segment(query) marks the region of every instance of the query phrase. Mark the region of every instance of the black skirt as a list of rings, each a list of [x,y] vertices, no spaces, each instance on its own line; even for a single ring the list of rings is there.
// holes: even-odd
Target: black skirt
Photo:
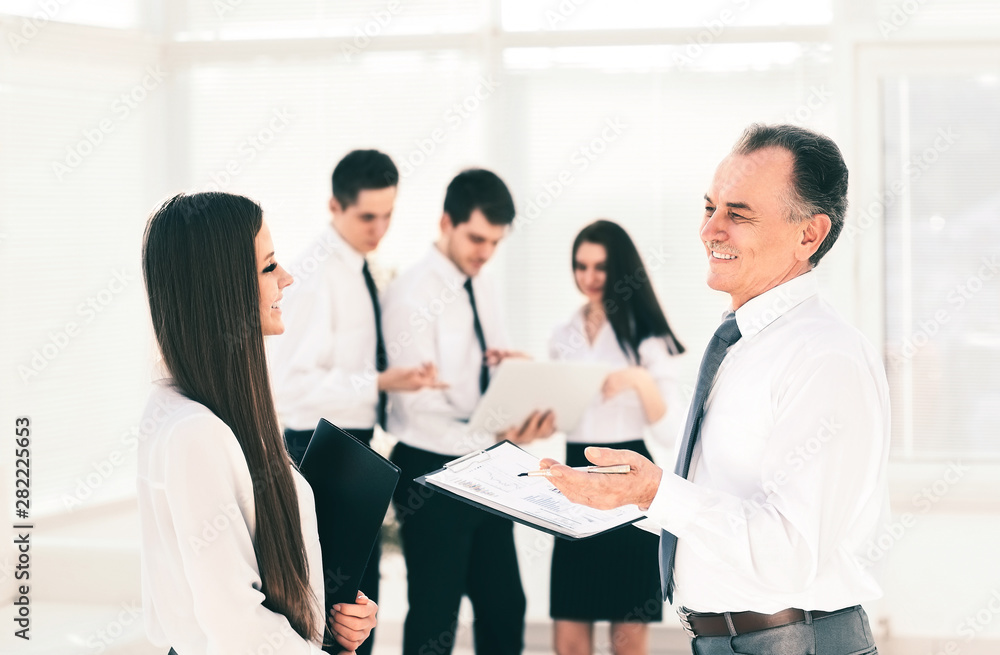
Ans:
[[[635,527],[625,526],[607,534],[577,541],[556,538],[552,557],[550,587],[550,616],[556,620],[632,622],[646,623],[661,621],[663,606],[659,576],[658,536]],[[651,459],[642,439],[610,444],[567,444],[567,466],[589,466],[583,450],[589,445],[631,450]]]

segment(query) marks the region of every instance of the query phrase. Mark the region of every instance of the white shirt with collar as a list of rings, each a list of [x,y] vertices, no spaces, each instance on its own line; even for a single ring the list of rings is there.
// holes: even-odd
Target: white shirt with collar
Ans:
[[[347,244],[332,225],[328,225],[319,238],[305,251],[291,268],[295,282],[285,290],[281,304],[285,333],[268,344],[271,376],[276,408],[285,427],[297,430],[313,430],[321,417],[340,427],[352,429],[371,429],[375,423],[378,398],[375,358],[377,338],[373,305],[362,273],[365,257]]]
[[[665,436],[672,440],[679,428],[676,417],[682,416],[686,408],[679,393],[677,357],[669,353],[666,340],[661,337],[649,337],[639,344],[640,365],[648,371],[655,381],[666,407],[666,415],[653,425],[649,425],[637,391],[629,389],[605,400],[599,393],[587,408],[576,428],[566,435],[568,443],[606,444],[644,438],[648,432],[659,438]],[[605,320],[591,344],[586,333],[584,307],[574,312],[570,320],[555,329],[549,343],[550,359],[557,360],[607,364],[618,370],[636,365],[622,349],[609,322]]]
[[[830,611],[881,597],[877,562],[868,555],[889,519],[887,465],[890,440],[889,391],[881,359],[869,342],[819,297],[816,276],[809,271],[750,300],[735,312],[742,338],[728,350],[708,396],[700,435],[695,445],[687,481],[666,469],[648,515],[678,538],[674,572],[676,603],[700,612],[751,611],[771,613],[790,607]]]
[[[468,294],[463,286],[468,276],[433,245],[424,258],[397,278],[385,292],[383,304],[383,330],[390,366],[413,367],[432,361],[437,367],[438,379],[449,386],[445,389],[423,389],[417,392],[390,394],[389,431],[404,444],[440,454],[459,456],[492,445],[496,440],[495,434],[470,432],[466,424],[480,398],[479,380],[482,351],[475,334],[473,313]],[[507,349],[508,345],[499,290],[492,280],[480,274],[471,281],[487,348]]]
[[[168,378],[155,383],[140,425],[137,484],[141,539],[141,571],[145,629],[151,642],[165,649],[172,646],[180,653],[257,653],[263,648],[277,654],[323,655],[319,643],[303,639],[292,628],[286,617],[265,607],[254,544],[256,518],[252,479],[241,447],[231,429],[206,407],[182,395]],[[292,468],[313,598],[313,611],[318,627],[324,624],[323,570],[313,493],[305,479]]]

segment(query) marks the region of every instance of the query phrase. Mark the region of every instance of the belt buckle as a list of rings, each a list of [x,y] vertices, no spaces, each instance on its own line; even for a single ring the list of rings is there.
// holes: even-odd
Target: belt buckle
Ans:
[[[694,631],[688,617],[691,615],[691,611],[684,607],[678,607],[677,612],[682,628],[689,637],[694,638],[697,636]]]

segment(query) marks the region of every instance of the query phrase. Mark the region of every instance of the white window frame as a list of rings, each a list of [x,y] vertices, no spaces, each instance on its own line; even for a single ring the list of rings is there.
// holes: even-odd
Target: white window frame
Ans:
[[[881,82],[885,77],[911,75],[945,75],[966,76],[996,72],[996,62],[1000,60],[1000,45],[985,42],[969,44],[942,39],[939,43],[912,42],[904,43],[859,43],[855,50],[855,100],[853,104],[854,166],[851,171],[852,189],[850,220],[856,222],[862,210],[882,193],[884,168],[882,111],[883,99]],[[920,498],[936,498],[933,510],[992,511],[1000,510],[1000,461],[983,458],[974,460],[960,457],[922,457],[918,454],[894,453],[890,463],[891,494],[894,506],[904,508],[922,507]],[[868,225],[857,225],[861,231],[853,243],[857,292],[857,309],[856,324],[885,355],[885,311],[884,280],[886,261],[885,225],[883,214]],[[969,468],[958,483],[950,486],[947,494],[939,497],[930,488],[956,465]],[[876,285],[864,282],[876,279],[884,283]]]

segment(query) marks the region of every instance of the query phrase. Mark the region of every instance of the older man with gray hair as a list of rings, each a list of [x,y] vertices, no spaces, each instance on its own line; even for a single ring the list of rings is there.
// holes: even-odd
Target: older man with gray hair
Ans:
[[[677,596],[680,615],[696,655],[739,654],[857,655],[877,652],[862,604],[882,595],[876,569],[864,554],[888,518],[887,464],[890,429],[889,393],[881,358],[867,340],[820,298],[814,268],[837,240],[846,216],[848,171],[837,145],[829,138],[800,127],[752,125],[718,167],[706,196],[700,234],[708,263],[708,286],[728,293],[732,302],[704,355],[674,471],[664,471],[636,453],[592,447],[586,454],[595,465],[630,463],[628,475],[598,475],[575,471],[548,459],[551,481],[571,500],[599,508],[636,504],[661,526],[661,579],[665,598]]]

